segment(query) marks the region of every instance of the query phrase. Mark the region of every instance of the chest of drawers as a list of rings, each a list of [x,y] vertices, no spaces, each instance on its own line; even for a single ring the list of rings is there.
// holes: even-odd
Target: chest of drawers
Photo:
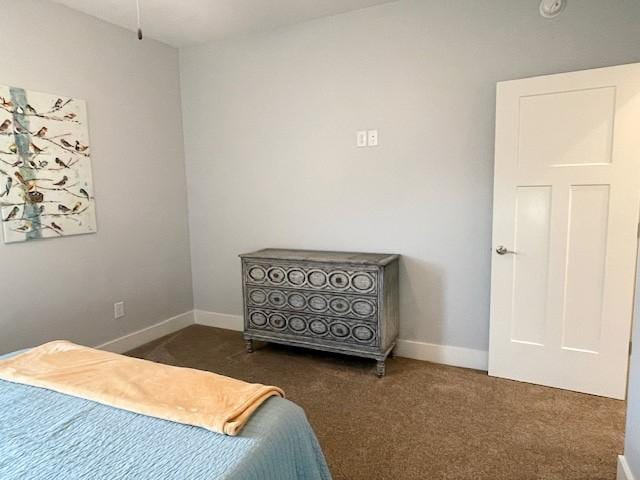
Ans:
[[[385,372],[385,361],[396,343],[399,326],[398,299],[398,255],[383,254],[274,249],[266,249],[241,255],[244,309],[244,336],[248,351],[253,352],[253,339],[371,358],[377,360],[377,374],[382,377]]]

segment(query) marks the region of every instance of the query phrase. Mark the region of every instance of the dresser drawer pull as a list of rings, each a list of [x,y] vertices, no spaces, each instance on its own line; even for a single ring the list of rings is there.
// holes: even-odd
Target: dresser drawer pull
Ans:
[[[281,330],[285,328],[286,326],[286,320],[282,315],[278,314],[272,314],[269,318],[269,323],[273,328],[277,330]]]
[[[345,324],[340,322],[336,322],[332,324],[331,323],[330,329],[331,333],[336,337],[343,338],[349,336],[350,332],[350,331],[349,327]]]
[[[284,295],[279,292],[273,292],[269,294],[269,302],[274,306],[279,307],[284,305],[285,303],[285,299]]]
[[[274,267],[270,269],[269,268],[268,274],[267,274],[270,281],[276,284],[278,284],[282,283],[285,279],[285,273],[283,269],[279,267]]]

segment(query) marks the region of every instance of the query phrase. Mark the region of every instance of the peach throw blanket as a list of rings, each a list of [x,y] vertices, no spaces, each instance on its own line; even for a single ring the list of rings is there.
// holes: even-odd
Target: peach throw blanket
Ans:
[[[149,416],[200,427],[227,435],[237,435],[255,410],[270,396],[284,396],[283,391],[277,387],[252,384],[204,371],[165,365],[81,346],[65,341],[54,341],[0,362],[0,379],[47,389],[93,401],[110,406]]]

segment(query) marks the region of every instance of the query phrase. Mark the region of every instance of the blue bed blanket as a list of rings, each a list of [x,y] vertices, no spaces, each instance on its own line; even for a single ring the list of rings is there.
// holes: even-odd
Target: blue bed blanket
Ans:
[[[212,480],[216,479],[263,480],[322,480],[331,478],[322,451],[302,409],[288,400],[273,397],[265,402],[252,417],[239,436],[228,437],[199,428],[148,417],[47,390],[0,380],[0,480],[72,480],[80,479],[103,480]]]

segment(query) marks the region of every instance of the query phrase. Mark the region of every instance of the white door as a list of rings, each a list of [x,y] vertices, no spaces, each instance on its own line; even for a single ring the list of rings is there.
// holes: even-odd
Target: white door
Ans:
[[[625,398],[640,200],[640,64],[621,66],[502,82],[497,85],[497,106],[489,374],[496,376],[621,399]]]

